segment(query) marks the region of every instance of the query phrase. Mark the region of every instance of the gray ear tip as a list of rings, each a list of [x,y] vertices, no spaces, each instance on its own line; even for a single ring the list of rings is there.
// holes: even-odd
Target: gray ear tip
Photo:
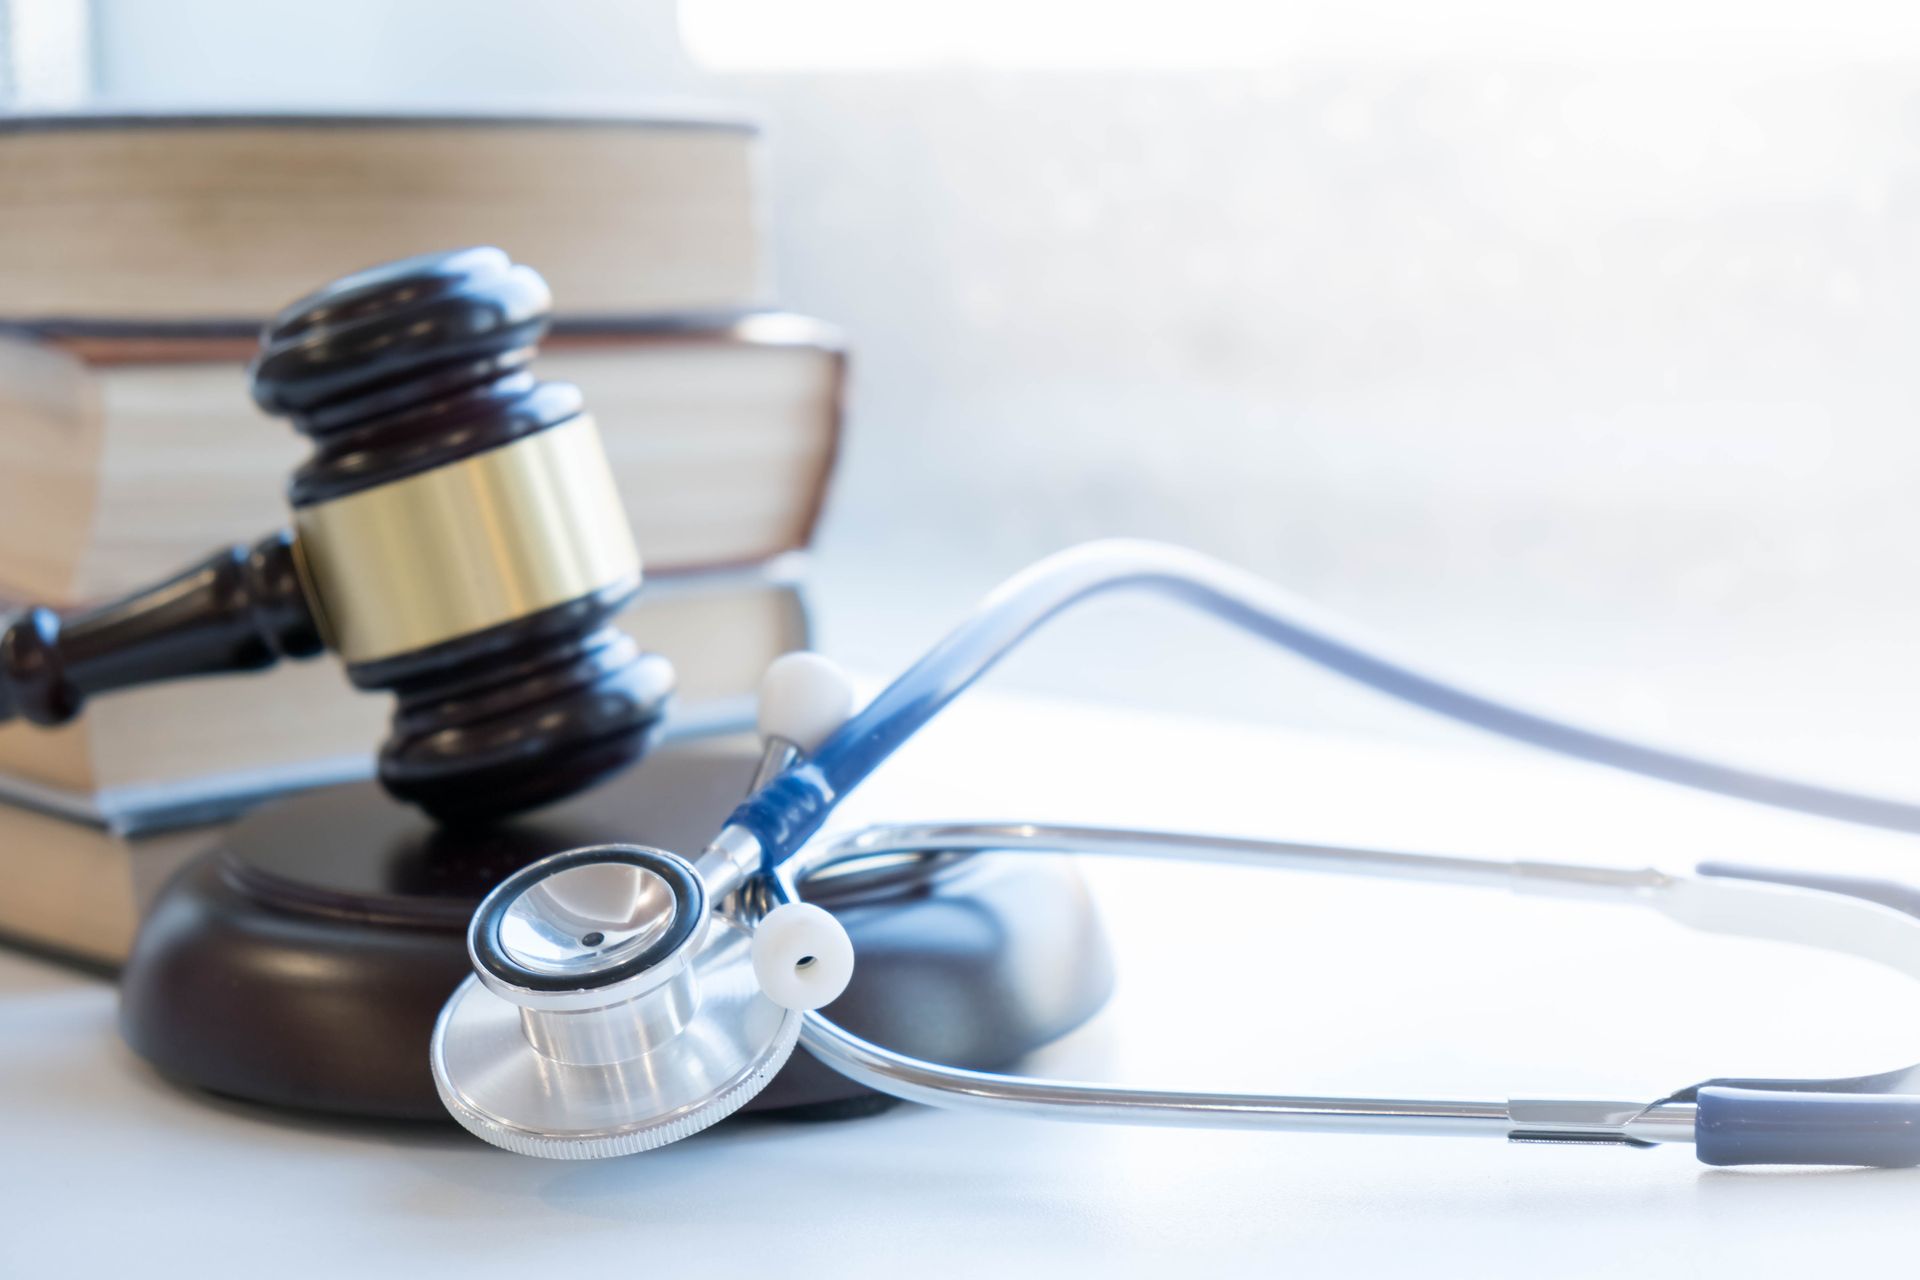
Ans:
[[[1718,1166],[1766,1165],[1773,1164],[1860,1166],[1896,1168],[1920,1165],[1920,1096],[1861,1093],[1821,1093],[1712,1086],[1698,1090],[1695,1153],[1703,1163]]]

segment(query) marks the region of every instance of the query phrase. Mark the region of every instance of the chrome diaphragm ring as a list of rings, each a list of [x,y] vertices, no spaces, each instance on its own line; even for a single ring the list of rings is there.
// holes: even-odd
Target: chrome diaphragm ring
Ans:
[[[697,1018],[631,1060],[569,1064],[543,1055],[530,1043],[520,1008],[491,991],[474,975],[465,980],[440,1014],[431,1042],[431,1069],[442,1103],[464,1127],[490,1143],[525,1155],[569,1159],[608,1157],[650,1150],[692,1135],[727,1117],[759,1093],[787,1061],[797,1042],[803,1015],[777,1006],[761,992],[750,958],[750,935],[736,924],[716,918],[706,945],[691,963],[689,973],[698,990]],[[629,1007],[606,1010],[609,1019],[633,1017]]]
[[[468,935],[474,970],[443,1008],[432,1037],[429,1062],[441,1102],[468,1130],[496,1145],[528,1155],[576,1159],[629,1154],[674,1142],[722,1120],[757,1094],[787,1061],[799,1036],[801,1015],[768,999],[755,975],[750,934],[744,926],[709,911],[706,887],[692,864],[667,851],[612,844],[572,851],[541,860],[501,883],[478,909]]]
[[[468,953],[479,979],[500,996],[523,1007],[553,1010],[604,1006],[625,994],[638,994],[669,979],[695,952],[708,919],[708,901],[703,881],[690,863],[671,852],[635,845],[611,844],[574,849],[539,860],[503,881],[482,901],[468,929]]]

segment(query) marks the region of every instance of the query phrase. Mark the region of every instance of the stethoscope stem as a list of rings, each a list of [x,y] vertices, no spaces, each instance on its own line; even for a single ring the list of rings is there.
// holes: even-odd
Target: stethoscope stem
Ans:
[[[738,891],[763,870],[764,854],[758,838],[745,827],[729,823],[709,844],[694,864],[711,901],[722,902]]]

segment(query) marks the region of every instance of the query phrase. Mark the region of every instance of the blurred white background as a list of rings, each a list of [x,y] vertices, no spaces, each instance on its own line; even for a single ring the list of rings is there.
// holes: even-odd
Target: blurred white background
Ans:
[[[1920,8],[1892,3],[1350,2],[891,5],[870,0],[648,2],[97,0],[84,5],[87,102],[130,107],[646,106],[693,100],[755,114],[767,123],[780,300],[846,326],[858,358],[855,415],[818,562],[825,646],[876,673],[903,662],[1004,572],[1078,538],[1122,533],[1180,540],[1260,570],[1481,684],[1612,725],[1909,793],[1919,792],[1920,378],[1910,361],[1920,284]],[[1194,622],[1115,603],[1068,623],[1009,668],[1005,683],[1369,733],[1451,735]]]

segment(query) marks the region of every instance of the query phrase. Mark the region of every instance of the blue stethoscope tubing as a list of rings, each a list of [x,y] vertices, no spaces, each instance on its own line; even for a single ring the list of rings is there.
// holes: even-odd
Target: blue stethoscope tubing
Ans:
[[[1920,804],[1778,776],[1612,735],[1520,707],[1426,671],[1250,573],[1186,549],[1145,541],[1105,539],[1052,555],[1000,586],[961,624],[827,739],[812,756],[779,776],[742,804],[728,820],[753,834],[769,869],[787,858],[817,832],[838,802],[939,712],[1048,620],[1091,598],[1129,591],[1147,592],[1196,608],[1382,694],[1467,725],[1551,752],[1705,792],[1860,825],[1920,835]]]
[[[1855,824],[1920,835],[1920,804],[1776,776],[1593,730],[1468,689],[1396,656],[1255,576],[1194,552],[1151,542],[1114,540],[1087,544],[1045,559],[993,592],[972,615],[822,743],[743,802],[728,819],[728,830],[752,837],[776,902],[798,900],[801,880],[834,861],[876,853],[875,841],[796,859],[843,799],[914,734],[1036,629],[1083,600],[1124,591],[1145,591],[1201,610],[1378,692],[1456,721],[1551,752],[1706,792]],[[1264,1117],[1277,1127],[1378,1128],[1388,1131],[1468,1131],[1477,1126],[1551,1140],[1618,1140],[1634,1144],[1682,1114],[1701,1159],[1712,1164],[1791,1163],[1909,1165],[1920,1163],[1920,1069],[1822,1081],[1725,1079],[1706,1082],[1639,1109],[1593,1118],[1584,1132],[1565,1112],[1546,1112],[1538,1133],[1528,1129],[1531,1104],[1459,1104],[1121,1090],[975,1072],[923,1062],[864,1042],[815,1011],[806,1014],[801,1042],[835,1069],[889,1092],[942,1105],[979,1104],[1049,1116],[1140,1123],[1188,1123],[1210,1114],[1241,1124]],[[1664,878],[1626,891],[1705,887],[1714,906],[1792,915],[1794,893],[1769,879],[1799,886],[1799,903],[1817,917],[1839,910],[1871,933],[1890,927],[1906,931],[1890,945],[1910,952],[1920,924],[1894,887],[1833,877],[1703,868],[1705,876]],[[907,832],[899,847],[965,848],[971,831],[979,849],[1033,846],[1166,856],[1221,854],[1202,837],[1024,826],[1005,830],[955,828],[929,847],[925,830]],[[1242,861],[1308,847],[1245,841]],[[1505,873],[1532,866],[1553,878],[1553,864],[1484,864]],[[1712,884],[1712,876],[1744,878],[1748,885]]]

